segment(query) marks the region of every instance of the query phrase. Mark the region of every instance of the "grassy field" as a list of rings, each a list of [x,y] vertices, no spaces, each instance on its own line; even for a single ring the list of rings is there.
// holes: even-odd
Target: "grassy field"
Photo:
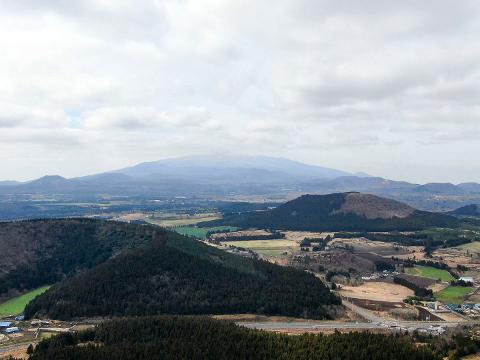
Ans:
[[[165,227],[181,227],[185,226],[194,225],[201,222],[216,220],[221,218],[221,214],[215,213],[206,213],[189,215],[187,214],[168,214],[163,214],[157,215],[153,217],[149,217],[145,219],[148,222],[157,225]]]
[[[12,299],[0,305],[0,317],[4,316],[21,314],[28,302],[30,302],[32,299],[46,291],[50,286],[45,286],[40,288],[39,288],[27,293]]]
[[[435,294],[436,299],[445,303],[462,304],[465,296],[472,292],[473,288],[469,287],[454,286],[450,286]]]
[[[472,253],[480,253],[480,242],[478,241],[470,243],[467,244],[464,244],[458,247],[460,249],[471,252]]]
[[[235,231],[237,228],[229,226],[210,227],[204,228],[200,228],[192,226],[181,226],[177,227],[173,227],[169,229],[183,235],[191,236],[196,238],[205,239],[208,232],[211,231]]]
[[[408,274],[418,276],[424,277],[437,280],[437,279],[441,279],[443,281],[449,281],[454,280],[453,276],[446,270],[443,270],[432,267],[426,266],[416,266],[414,267],[405,269]]]
[[[252,250],[260,254],[267,256],[275,257],[280,256],[286,251],[294,249],[298,249],[299,245],[295,241],[280,239],[276,240],[259,240],[237,241],[232,241],[224,242],[223,244],[235,246],[244,248]]]

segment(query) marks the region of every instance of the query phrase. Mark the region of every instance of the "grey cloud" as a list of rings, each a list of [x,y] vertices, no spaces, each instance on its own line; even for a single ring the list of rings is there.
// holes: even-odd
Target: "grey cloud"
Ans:
[[[57,1],[35,0],[0,1],[0,46],[6,53],[0,59],[0,152],[16,148],[10,169],[17,163],[28,169],[27,155],[41,148],[44,159],[55,158],[59,151],[79,161],[85,158],[94,159],[80,170],[67,161],[59,171],[66,175],[76,175],[179,154],[237,149],[241,151],[293,157],[335,167],[393,177],[401,173],[392,163],[414,164],[412,159],[402,158],[413,149],[422,149],[424,159],[434,158],[440,153],[452,151],[459,157],[465,152],[480,151],[476,138],[479,109],[480,49],[477,45],[480,28],[480,4],[476,1],[428,0],[424,1],[284,0],[259,2],[251,0],[160,1],[102,0]],[[465,168],[478,167],[475,159],[470,159]],[[5,177],[16,178],[15,172],[11,170]],[[419,172],[421,179],[428,179],[429,174]],[[385,164],[383,170],[370,164]]]

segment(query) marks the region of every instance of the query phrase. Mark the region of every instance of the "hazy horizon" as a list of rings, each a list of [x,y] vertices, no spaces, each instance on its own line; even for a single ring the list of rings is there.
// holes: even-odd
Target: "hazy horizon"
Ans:
[[[419,2],[282,0],[261,2],[228,0],[182,1],[79,0],[74,2],[19,0],[10,2],[0,0],[0,45],[4,53],[0,60],[0,180],[31,180],[47,174],[57,174],[68,178],[109,171],[143,162],[196,154],[221,154],[226,152],[282,157],[314,165],[417,183],[436,182],[480,182],[479,136],[480,48],[477,44],[480,31],[480,3],[472,0],[457,2],[448,0]]]

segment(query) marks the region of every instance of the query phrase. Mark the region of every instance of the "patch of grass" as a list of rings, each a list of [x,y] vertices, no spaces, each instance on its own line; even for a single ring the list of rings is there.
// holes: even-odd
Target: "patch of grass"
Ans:
[[[480,251],[480,241],[476,241],[466,244],[464,244],[458,247],[460,249],[471,252],[475,253],[479,253]]]
[[[49,284],[48,286],[44,286],[12,299],[11,299],[4,303],[0,305],[0,316],[16,315],[21,314],[24,310],[25,306],[34,298],[39,295],[43,293],[51,287]]]
[[[277,257],[281,256],[285,251],[287,251],[298,248],[299,246],[295,241],[280,239],[276,240],[256,240],[234,241],[223,242],[223,244],[228,245],[249,249],[266,256]]]
[[[440,280],[448,282],[455,279],[453,277],[447,270],[438,269],[433,267],[425,266],[416,266],[414,267],[405,269],[408,274],[418,276],[424,277],[437,280],[438,279],[442,279]]]
[[[459,304],[463,303],[464,297],[472,292],[473,288],[469,287],[454,286],[450,286],[435,294],[435,298],[440,301],[444,303],[448,303]]]
[[[258,254],[269,257],[281,257],[290,249],[280,249],[282,250],[276,249],[257,249],[259,250],[255,250]]]
[[[180,234],[197,238],[201,239],[205,239],[208,232],[211,231],[234,231],[238,229],[235,227],[229,226],[207,227],[203,228],[191,226],[181,226],[177,227],[173,227],[169,229]]]

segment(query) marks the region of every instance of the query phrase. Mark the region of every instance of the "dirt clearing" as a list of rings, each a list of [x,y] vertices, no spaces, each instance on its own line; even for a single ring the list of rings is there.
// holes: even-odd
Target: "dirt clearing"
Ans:
[[[341,294],[346,297],[361,299],[366,299],[391,302],[400,302],[409,296],[414,296],[414,291],[397,284],[382,282],[367,282],[359,286],[342,286]]]

